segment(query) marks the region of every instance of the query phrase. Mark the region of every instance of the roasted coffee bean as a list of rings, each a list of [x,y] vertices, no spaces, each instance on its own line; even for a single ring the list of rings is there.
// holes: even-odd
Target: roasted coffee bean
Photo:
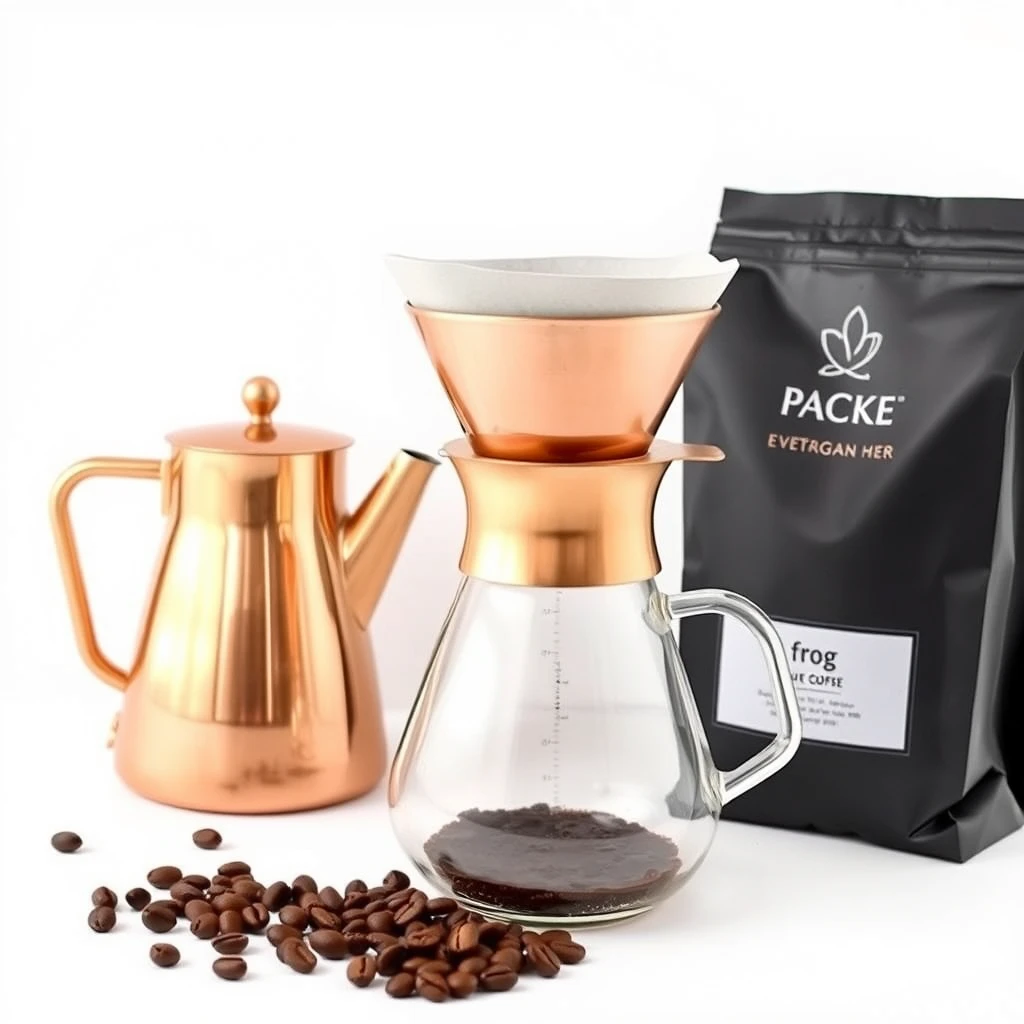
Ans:
[[[376,961],[377,972],[382,976],[389,977],[398,973],[411,955],[411,951],[406,947],[396,942],[396,943],[379,951]]]
[[[210,901],[217,896],[231,891],[230,886],[226,886],[215,884],[211,884],[206,891],[206,896]]]
[[[394,998],[406,998],[412,996],[416,989],[416,980],[413,975],[405,972],[402,972],[390,977],[385,987],[386,994]]]
[[[454,953],[459,954],[465,953],[477,946],[479,941],[479,925],[467,920],[458,925],[450,931],[447,940],[447,945]]]
[[[362,909],[367,917],[371,914],[382,912],[388,910],[387,900],[379,899],[368,902]]]
[[[159,906],[151,903],[141,913],[142,924],[149,930],[158,933],[164,933],[173,929],[177,921],[177,917],[174,911],[165,906]]]
[[[361,919],[365,920],[366,914],[365,910],[361,908],[348,908],[342,912],[340,916],[342,921],[345,923],[355,920]]]
[[[232,884],[232,879],[228,876],[219,873],[214,875],[211,881],[211,885],[219,887],[226,891],[230,891]]]
[[[438,972],[421,970],[416,974],[416,991],[422,997],[432,1002],[444,1002],[451,996],[445,976]]]
[[[318,887],[314,879],[309,874],[301,874],[292,881],[292,891],[298,896],[304,893],[318,893]]]
[[[127,892],[125,897],[126,901],[131,908],[136,911],[141,911],[149,904],[151,899],[149,891],[143,888],[136,887],[131,889]]]
[[[370,902],[370,898],[364,893],[354,893],[345,897],[343,911],[353,910],[362,908]]]
[[[151,870],[147,875],[147,879],[151,885],[155,888],[163,890],[169,890],[171,886],[182,878],[182,872],[176,866],[161,866]]]
[[[266,934],[272,946],[278,947],[289,938],[297,939],[301,939],[302,933],[297,929],[291,926],[284,924],[276,924],[269,927]]]
[[[414,893],[414,889],[408,887],[391,894],[386,900],[386,906],[390,909],[394,910],[398,906],[404,905]]]
[[[362,894],[367,892],[367,886],[365,882],[360,879],[354,879],[347,884],[344,891],[346,896],[353,894]]]
[[[311,908],[308,911],[311,926],[316,929],[324,928],[336,930],[340,929],[342,925],[342,921],[339,915],[332,912],[323,907],[318,905]]]
[[[244,912],[240,912],[236,910],[226,910],[215,916],[218,923],[218,931],[222,933],[234,933],[246,930],[243,916]]]
[[[383,886],[391,890],[396,891],[409,887],[410,881],[408,875],[401,871],[393,869],[383,878],[382,882]]]
[[[347,938],[340,931],[329,929],[321,929],[311,933],[308,940],[311,948],[322,957],[329,960],[338,960],[343,959],[349,954],[349,946]]]
[[[297,937],[286,937],[276,948],[276,955],[278,960],[284,964],[285,948],[292,944],[304,944],[304,939],[301,936]]]
[[[230,910],[234,910],[240,912],[247,908],[250,904],[246,898],[234,892],[228,892],[215,896],[211,902],[212,907],[218,914]]]
[[[428,963],[433,961],[431,957],[417,956],[410,957],[405,961],[403,969],[414,974],[419,968]]]
[[[497,950],[490,958],[490,963],[504,965],[517,972],[521,970],[523,961],[522,953],[517,949],[507,948]]]
[[[574,965],[579,963],[586,957],[586,950],[584,946],[573,941],[552,940],[547,943],[548,947],[554,953],[562,964]]]
[[[251,868],[248,863],[241,861],[231,861],[218,866],[218,873],[223,876],[229,878],[233,878],[243,875],[251,875]]]
[[[169,893],[172,898],[184,906],[191,900],[196,899],[204,899],[205,896],[204,891],[186,882],[182,879],[170,886]]]
[[[370,948],[370,943],[369,939],[366,935],[356,934],[350,934],[345,936],[348,943],[350,955],[355,956],[366,954]]]
[[[94,890],[91,896],[91,901],[94,907],[103,907],[116,908],[118,901],[118,897],[112,890],[105,886],[101,886]]]
[[[339,913],[343,910],[344,903],[344,899],[337,889],[331,886],[327,886],[319,891],[319,897],[323,906],[332,911]]]
[[[204,892],[210,887],[211,881],[207,876],[198,874],[183,875],[182,881],[194,886]]]
[[[277,913],[292,901],[291,887],[281,880],[270,884],[263,894],[262,901],[270,912]]]
[[[369,932],[366,936],[371,946],[378,951],[393,945],[400,944],[401,940],[391,933],[379,932]]]
[[[481,956],[475,956],[464,959],[460,963],[458,969],[461,972],[478,975],[488,966],[489,961]]]
[[[522,952],[522,944],[520,939],[511,937],[507,936],[499,940],[495,948],[499,951],[505,949],[511,949],[517,952]]]
[[[296,901],[297,905],[308,912],[315,907],[324,907],[318,892],[302,892],[298,897]]]
[[[155,900],[151,901],[148,907],[156,910],[166,910],[173,914],[175,918],[184,916],[184,909],[177,900],[163,899],[161,900]]]
[[[72,853],[77,851],[82,845],[82,840],[80,836],[73,832],[67,831],[56,832],[52,837],[50,841],[53,848],[59,852],[64,853]]]
[[[445,935],[444,929],[440,922],[406,935],[405,941],[408,948],[421,952],[434,949],[440,944]]]
[[[429,972],[446,975],[453,971],[454,967],[444,959],[436,958],[431,958],[417,968],[417,976],[425,972]]]
[[[357,919],[344,924],[341,930],[346,934],[366,934],[370,931],[365,920],[361,919]]]
[[[268,925],[270,921],[270,916],[265,906],[261,903],[256,902],[241,912],[241,918],[245,932],[256,933],[263,931]]]
[[[440,897],[431,899],[426,902],[426,908],[429,913],[438,916],[448,915],[458,909],[457,903],[449,898]]]
[[[559,973],[561,962],[558,956],[550,946],[540,940],[538,935],[536,941],[531,941],[526,944],[526,960],[540,977],[551,978]]]
[[[389,932],[395,927],[394,914],[390,911],[386,910],[382,910],[373,913],[369,913],[366,919],[370,931],[381,932]]]
[[[232,886],[232,891],[236,894],[240,895],[252,902],[260,901],[265,891],[263,886],[253,880],[243,879],[235,879]]]
[[[280,960],[298,973],[305,974],[311,973],[316,967],[318,960],[316,956],[312,951],[302,940],[297,941],[287,941],[279,947]]]
[[[464,908],[460,908],[445,916],[445,923],[450,929],[465,921],[469,919],[469,912]]]
[[[180,960],[180,953],[176,946],[168,943],[156,943],[150,946],[149,955],[151,960],[157,967],[166,968],[172,967],[178,964]]]
[[[506,934],[508,926],[504,922],[491,921],[479,926],[478,934],[478,941],[483,944],[493,948]]]
[[[116,926],[116,915],[114,910],[108,906],[98,906],[93,908],[88,917],[88,922],[89,926],[94,932],[101,933],[105,933],[110,931]]]
[[[461,969],[447,976],[447,983],[451,996],[455,998],[467,998],[477,991],[479,984],[478,978],[475,974],[464,972]]]
[[[247,963],[243,958],[236,956],[218,957],[213,961],[212,968],[215,974],[222,979],[233,981],[239,980],[245,976],[247,969]]]
[[[369,900],[388,899],[394,892],[385,886],[378,886],[369,889],[365,892]]]
[[[479,976],[480,985],[487,991],[506,991],[514,987],[518,980],[518,974],[514,969],[502,963],[491,963]]]
[[[218,848],[222,842],[222,838],[220,834],[217,830],[210,828],[203,828],[192,833],[192,840],[195,845],[201,849],[210,850]]]
[[[447,951],[449,958],[458,959],[461,963],[470,958],[478,957],[488,961],[493,953],[491,948],[482,944],[479,944],[463,952],[456,954],[449,948]]]
[[[279,913],[279,918],[282,923],[296,928],[302,932],[308,925],[309,919],[306,911],[294,905],[290,905],[284,907]]]
[[[195,918],[191,923],[190,930],[195,937],[199,939],[206,940],[211,939],[219,933],[220,929],[217,915],[210,913],[206,913]]]
[[[211,906],[207,901],[200,899],[194,899],[185,904],[184,911],[184,916],[192,923],[199,917],[213,912]]]
[[[427,902],[423,897],[413,896],[407,904],[400,908],[394,915],[394,924],[400,927],[405,927],[423,916],[426,912],[426,906]]]
[[[540,937],[544,942],[559,941],[566,942],[573,941],[571,935],[568,931],[560,929],[552,929],[540,933]]]
[[[375,958],[365,955],[360,955],[355,957],[349,962],[346,973],[348,980],[357,987],[364,988],[370,985],[376,976],[376,967]]]
[[[237,933],[227,933],[213,938],[211,945],[216,952],[223,955],[237,955],[243,952],[247,948],[249,940],[247,935]]]
[[[533,942],[540,942],[542,941],[539,933],[531,930],[524,930],[518,938],[523,945]]]
[[[429,927],[426,921],[421,919],[411,922],[404,930],[404,935],[409,936],[425,929]]]

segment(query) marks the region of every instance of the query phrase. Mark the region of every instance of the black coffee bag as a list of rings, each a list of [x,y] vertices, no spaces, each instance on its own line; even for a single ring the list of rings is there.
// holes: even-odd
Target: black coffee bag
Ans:
[[[790,766],[726,807],[726,818],[842,835],[954,861],[964,861],[1022,825],[1019,750],[1024,744],[1024,708],[1020,677],[1024,568],[1024,201],[841,194],[765,195],[727,190],[712,248],[718,258],[738,257],[741,267],[723,299],[723,310],[684,384],[685,440],[721,445],[725,463],[684,467],[684,588],[719,587],[745,594],[775,621],[787,649],[803,712],[805,741]],[[679,641],[718,764],[730,768],[755,752],[775,726],[767,675],[754,640],[727,621],[706,617],[682,621]]]

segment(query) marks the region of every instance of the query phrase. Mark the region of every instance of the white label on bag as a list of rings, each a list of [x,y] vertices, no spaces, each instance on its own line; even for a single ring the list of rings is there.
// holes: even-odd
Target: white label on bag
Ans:
[[[904,752],[907,747],[907,720],[914,667],[915,635],[850,630],[774,621],[785,648],[802,713],[805,740]],[[773,734],[777,727],[777,715],[764,657],[755,636],[744,626],[729,617],[723,618],[718,674],[716,717],[718,723]]]

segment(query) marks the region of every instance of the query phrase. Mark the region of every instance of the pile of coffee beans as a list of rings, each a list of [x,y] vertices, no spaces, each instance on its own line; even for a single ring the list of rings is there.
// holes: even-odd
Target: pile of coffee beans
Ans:
[[[239,860],[221,864],[213,875],[187,874],[172,864],[155,867],[146,876],[150,888],[167,892],[167,898],[154,898],[149,888],[135,887],[126,892],[125,901],[149,931],[162,935],[187,926],[192,935],[212,947],[211,969],[221,980],[238,981],[247,975],[246,953],[253,937],[264,933],[282,965],[301,975],[315,971],[323,961],[347,960],[346,977],[356,988],[376,987],[395,999],[417,996],[432,1002],[466,998],[478,992],[504,992],[514,987],[523,974],[553,979],[564,965],[578,964],[587,951],[566,930],[530,931],[520,925],[488,920],[445,897],[432,898],[411,884],[406,873],[391,870],[374,888],[356,878],[340,889],[320,885],[307,874],[265,885],[255,879],[249,864]],[[92,893],[88,925],[97,933],[110,932],[117,924],[118,895],[102,885]],[[172,968],[180,962],[179,948],[162,940],[150,946],[149,959],[160,968]],[[193,842],[202,849],[217,849],[222,839],[212,828],[194,833]],[[81,846],[58,841],[60,833],[51,842],[55,849],[72,853]]]

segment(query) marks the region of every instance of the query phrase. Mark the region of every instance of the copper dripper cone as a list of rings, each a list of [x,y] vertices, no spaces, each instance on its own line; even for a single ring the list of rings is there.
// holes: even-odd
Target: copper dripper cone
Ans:
[[[720,307],[701,312],[602,319],[564,319],[496,316],[437,312],[408,306],[473,451],[480,456],[536,462],[574,462],[631,458],[645,454]]]

